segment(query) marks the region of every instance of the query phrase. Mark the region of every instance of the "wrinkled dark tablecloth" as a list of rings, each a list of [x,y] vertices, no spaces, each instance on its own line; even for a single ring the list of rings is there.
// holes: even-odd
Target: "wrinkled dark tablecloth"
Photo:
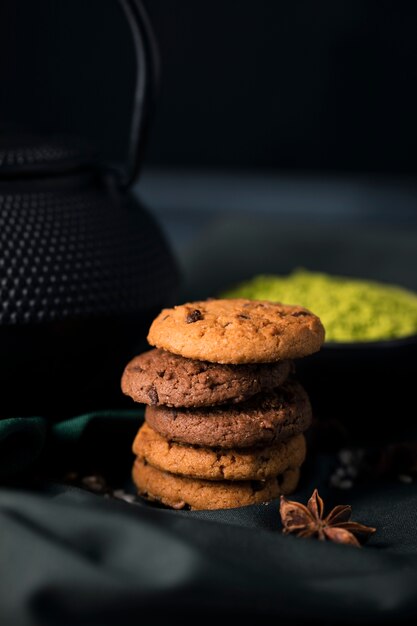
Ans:
[[[25,429],[20,422],[0,421],[0,457],[10,459],[16,450],[15,473],[19,465],[27,470],[18,481],[9,476],[9,485],[0,489],[0,623],[5,626],[123,625],[164,621],[175,613],[184,621],[211,617],[219,623],[229,615],[271,617],[282,623],[391,623],[417,619],[417,485],[388,481],[377,481],[345,491],[329,488],[328,480],[334,459],[330,457],[316,458],[295,498],[304,502],[317,485],[328,506],[339,503],[351,503],[356,521],[378,527],[367,546],[361,549],[282,535],[277,503],[224,511],[204,512],[173,511],[142,503],[132,503],[97,495],[65,483],[57,468],[57,480],[45,479],[43,467],[101,469],[129,491],[130,443],[142,419],[141,412],[126,412],[103,412],[77,417],[50,427],[39,418],[27,420]],[[27,452],[23,460],[21,442]]]

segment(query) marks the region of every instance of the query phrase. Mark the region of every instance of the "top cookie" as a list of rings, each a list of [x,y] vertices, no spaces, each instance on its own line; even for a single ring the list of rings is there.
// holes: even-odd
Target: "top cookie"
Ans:
[[[187,358],[226,364],[261,363],[304,357],[319,350],[324,340],[324,329],[318,317],[303,307],[270,302],[241,299],[213,299],[180,305],[170,309],[164,309],[152,323],[148,336],[148,342],[152,345]]]

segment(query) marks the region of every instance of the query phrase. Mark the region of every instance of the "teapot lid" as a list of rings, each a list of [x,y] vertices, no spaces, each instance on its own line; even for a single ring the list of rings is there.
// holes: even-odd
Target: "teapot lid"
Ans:
[[[33,175],[50,175],[63,174],[93,166],[97,159],[93,149],[85,141],[78,138],[56,135],[44,137],[33,135],[0,135],[0,178],[21,177]]]

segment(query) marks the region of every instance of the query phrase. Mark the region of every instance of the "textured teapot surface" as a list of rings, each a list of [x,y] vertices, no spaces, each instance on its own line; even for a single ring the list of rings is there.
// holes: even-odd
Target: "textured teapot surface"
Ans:
[[[91,166],[97,158],[95,153],[87,143],[77,138],[66,136],[58,136],[45,138],[34,135],[24,135],[19,133],[0,136],[0,179],[15,177],[23,178],[33,174],[44,175],[62,173],[81,168]]]
[[[170,292],[175,282],[174,262],[159,229],[151,217],[128,196],[119,192],[114,181],[104,179],[85,166],[86,160],[72,148],[52,144],[47,148],[44,143],[37,151],[32,145],[30,150],[22,148],[4,161],[9,179],[0,178],[0,285],[1,291],[0,324],[33,323],[92,316],[133,314],[161,304],[161,294]]]
[[[56,418],[86,410],[124,405],[119,380],[124,364],[137,351],[145,348],[147,329],[152,318],[165,304],[172,304],[178,281],[176,263],[157,224],[132,196],[119,190],[114,177],[101,172],[74,150],[55,144],[46,149],[44,142],[39,150],[21,148],[3,158],[3,166],[0,170],[0,371],[2,390],[0,416],[44,414]]]

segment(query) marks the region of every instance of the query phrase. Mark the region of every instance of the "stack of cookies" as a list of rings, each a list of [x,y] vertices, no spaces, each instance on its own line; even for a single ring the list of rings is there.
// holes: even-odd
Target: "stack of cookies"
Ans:
[[[145,422],[137,434],[133,447],[136,458],[133,470],[133,479],[140,495],[174,508],[209,509],[229,508],[264,502],[295,490],[306,451],[304,433],[311,421],[311,408],[306,392],[294,378],[293,360],[318,351],[324,340],[324,329],[317,317],[303,307],[239,299],[235,300],[212,300],[190,303],[163,310],[151,325],[147,341],[156,348],[136,357],[127,365],[122,378],[122,391],[138,402],[146,404]]]

